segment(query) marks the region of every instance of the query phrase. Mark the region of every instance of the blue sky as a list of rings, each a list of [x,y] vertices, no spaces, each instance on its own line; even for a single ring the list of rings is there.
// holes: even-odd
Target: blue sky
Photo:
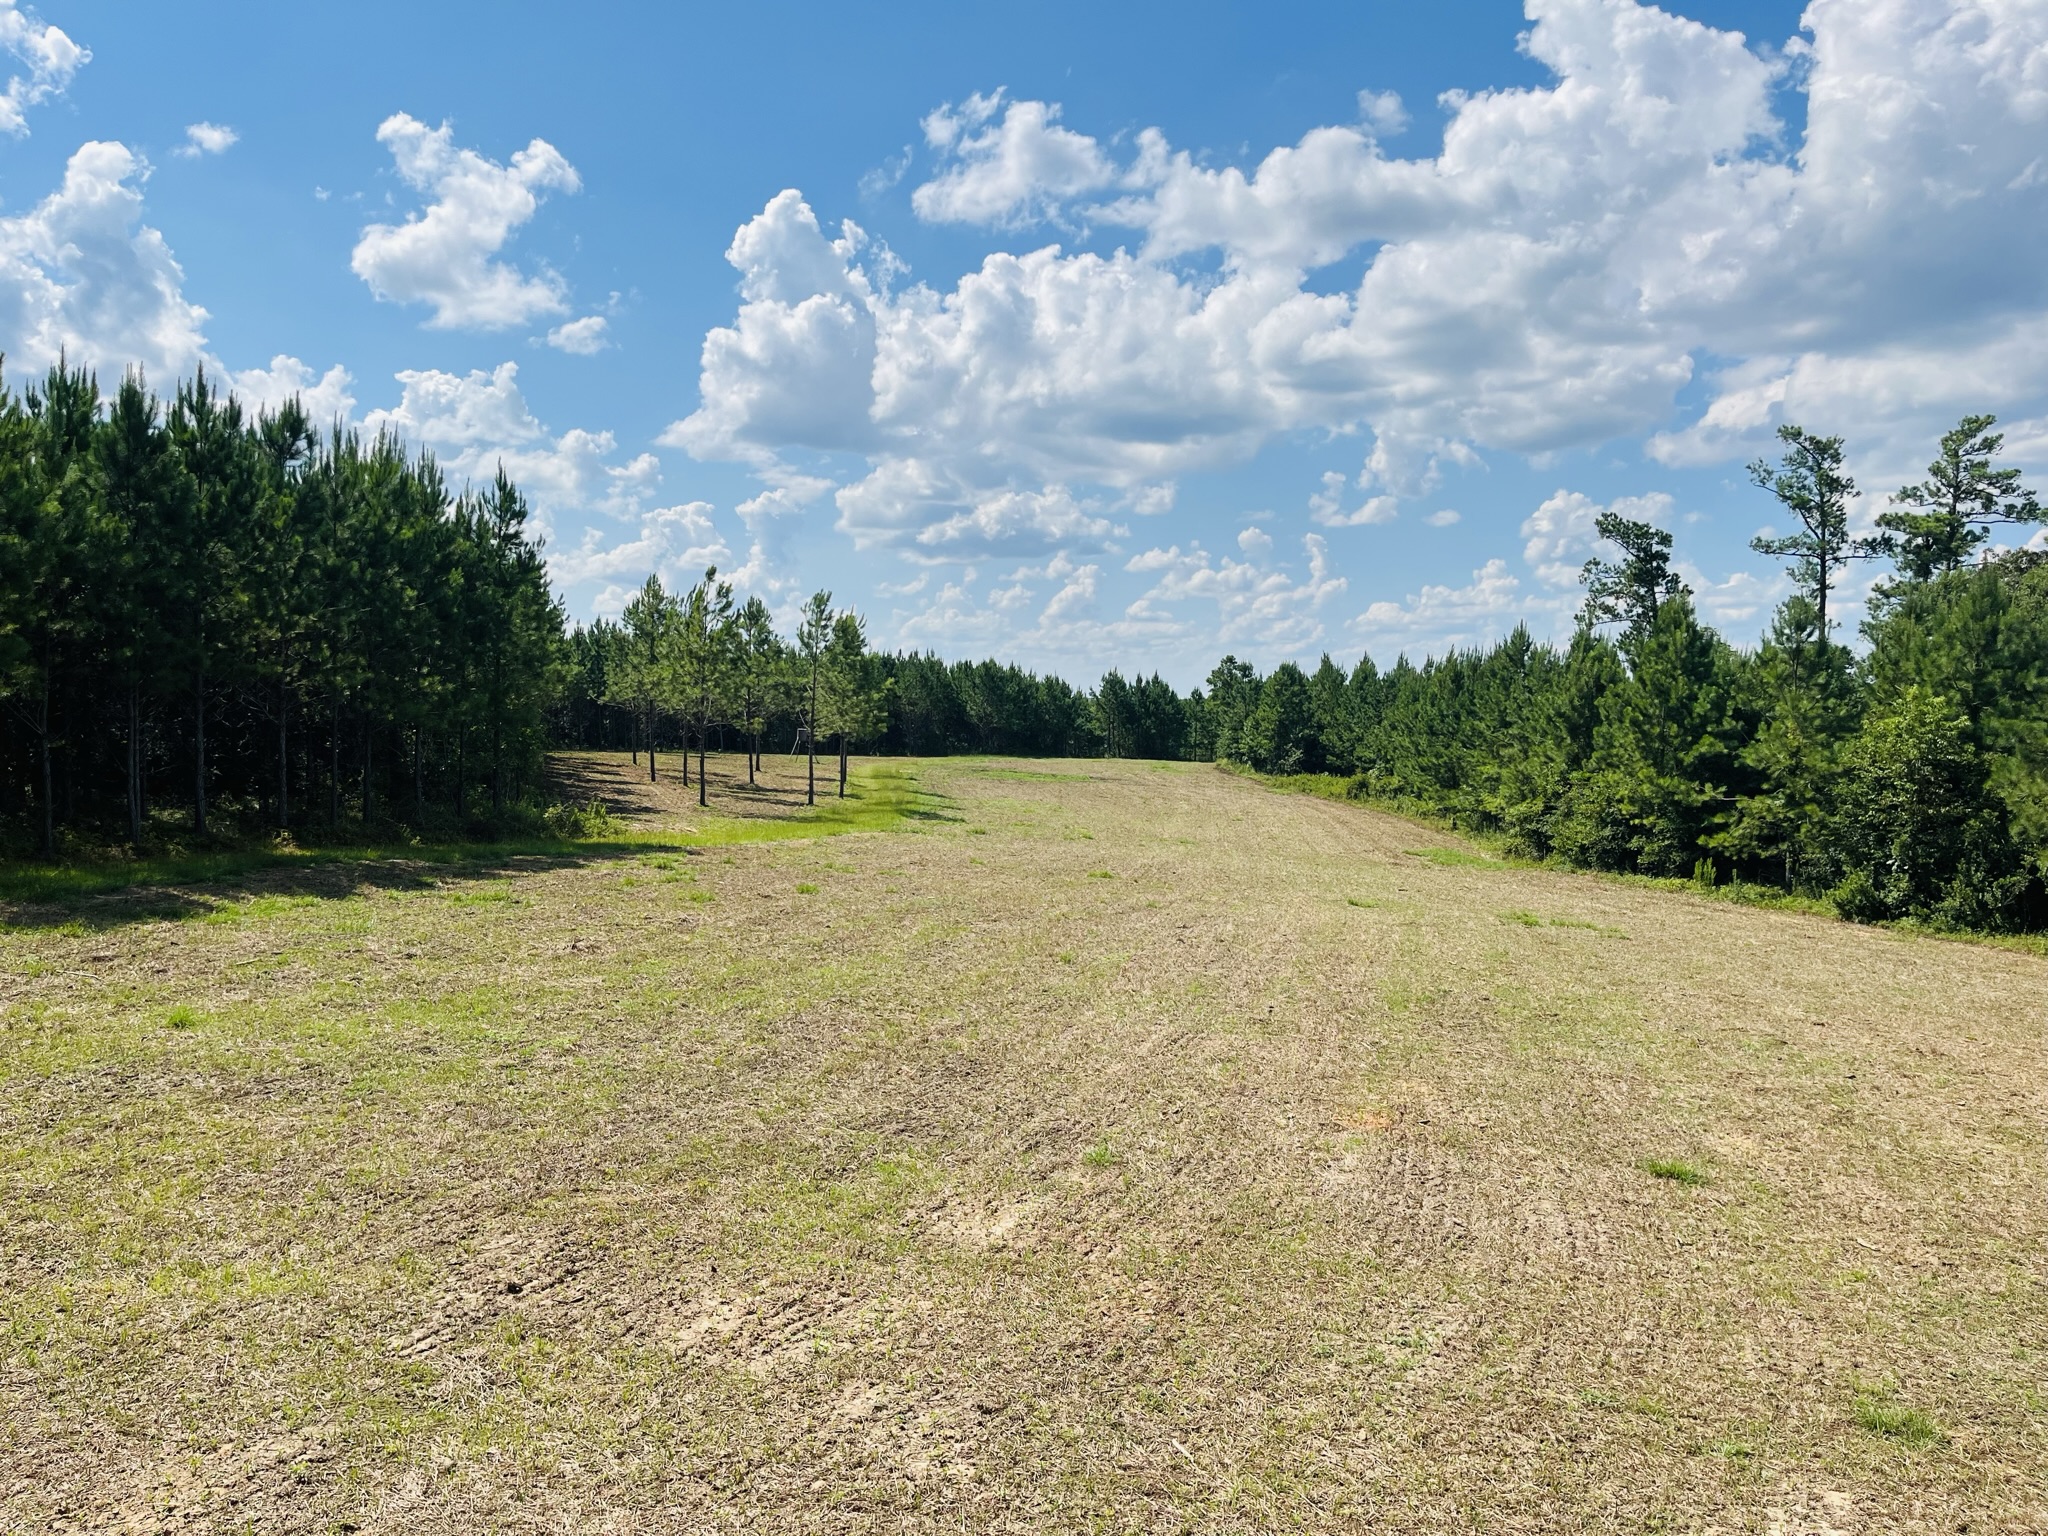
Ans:
[[[2038,257],[2048,197],[2048,4],[2041,0],[1696,1],[1677,16],[1622,0],[1350,5],[412,6],[139,8],[106,0],[25,9],[0,1],[0,39],[13,49],[0,136],[0,343],[17,380],[63,345],[109,374],[138,361],[160,379],[204,363],[256,402],[299,388],[323,409],[429,446],[461,476],[504,462],[534,495],[572,614],[611,612],[651,568],[684,581],[712,559],[783,609],[820,584],[866,611],[880,642],[1010,657],[1086,679],[1113,663],[1193,682],[1225,648],[1259,661],[1440,649],[1528,624],[1564,633],[1601,506],[1667,524],[1704,609],[1740,641],[1759,631],[1784,582],[1746,543],[1772,516],[1741,470],[1785,419],[1848,435],[1869,518],[1964,410],[1998,411],[2021,464],[2048,461],[2048,298]]]

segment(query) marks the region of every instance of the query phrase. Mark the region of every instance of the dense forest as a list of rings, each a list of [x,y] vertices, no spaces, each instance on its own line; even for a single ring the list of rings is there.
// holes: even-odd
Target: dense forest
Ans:
[[[502,477],[481,493],[453,495],[430,459],[338,430],[323,436],[295,404],[255,417],[197,377],[164,402],[132,374],[106,399],[91,375],[60,366],[22,396],[0,393],[0,821],[46,855],[70,840],[152,842],[170,827],[197,838],[228,831],[499,812],[534,792],[563,673],[563,625],[519,491]]]
[[[105,397],[91,374],[59,366],[21,396],[0,390],[0,847],[46,855],[263,833],[326,837],[378,826],[463,833],[533,815],[549,798],[543,755],[550,745],[620,750],[707,793],[708,751],[805,753],[818,792],[842,792],[850,752],[1220,759],[1271,774],[1324,774],[1340,789],[1502,837],[1515,852],[1609,870],[1764,884],[1832,899],[1844,914],[2010,931],[2048,925],[2048,556],[2012,549],[1986,557],[1994,533],[2042,520],[1986,416],[1946,434],[1924,481],[1894,493],[1870,534],[1851,535],[1843,442],[1785,427],[1782,458],[1750,467],[1792,531],[1754,546],[1787,564],[1796,589],[1754,649],[1733,646],[1698,619],[1663,530],[1603,514],[1575,635],[1559,649],[1518,630],[1493,646],[1426,659],[1257,670],[1228,656],[1186,697],[1162,679],[1105,674],[1091,692],[1005,664],[873,651],[862,618],[816,593],[785,637],[758,596],[741,603],[715,570],[676,593],[651,576],[618,620],[567,626],[516,485],[453,492],[429,456],[311,423],[295,404],[253,416],[198,377],[161,400],[133,375]],[[1881,562],[1856,651],[1835,632],[1844,577],[1862,561]]]

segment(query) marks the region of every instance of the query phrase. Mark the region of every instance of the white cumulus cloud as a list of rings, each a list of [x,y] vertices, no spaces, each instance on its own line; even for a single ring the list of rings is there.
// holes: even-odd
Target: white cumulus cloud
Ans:
[[[543,197],[551,191],[576,192],[582,184],[574,168],[558,150],[538,137],[501,166],[473,150],[455,146],[451,124],[432,127],[400,112],[382,122],[376,136],[391,152],[401,180],[429,199],[426,207],[400,224],[371,224],[364,229],[352,255],[352,268],[381,300],[431,305],[429,327],[492,330],[517,326],[567,309],[566,287],[560,277],[545,267],[530,275],[496,258],[516,230],[533,218]]]
[[[91,51],[73,41],[61,28],[44,22],[32,11],[21,8],[15,0],[0,0],[0,47],[26,68],[26,73],[11,75],[0,95],[0,131],[19,136],[27,133],[26,111],[65,90],[78,69],[91,60]]]
[[[577,355],[595,355],[608,345],[608,319],[601,315],[589,315],[563,324],[549,330],[546,335],[548,345],[562,351]]]
[[[1440,466],[1643,438],[1668,463],[1718,463],[1764,450],[1782,420],[1862,434],[1867,455],[1929,440],[1967,407],[2028,421],[2048,411],[2048,38],[2042,0],[1811,0],[1804,37],[1777,49],[1633,0],[1527,0],[1526,53],[1550,74],[1543,84],[1450,95],[1440,151],[1409,158],[1386,152],[1401,106],[1372,94],[1355,122],[1318,127],[1245,168],[1212,164],[1146,129],[1123,151],[1063,123],[1054,104],[977,95],[925,119],[936,171],[914,194],[921,217],[994,227],[1116,225],[1134,232],[1127,248],[994,251],[953,284],[900,283],[891,257],[852,224],[829,237],[798,192],[782,192],[733,242],[743,300],[736,321],[706,337],[698,407],[668,439],[695,453],[767,466],[803,449],[865,456],[849,524],[917,546],[927,530],[967,529],[992,499],[1034,497],[1111,507],[1144,485],[1243,460],[1286,433],[1373,434],[1358,502],[1325,488],[1310,515],[1334,527],[1383,519],[1434,483]],[[1313,275],[1364,251],[1362,276],[1334,288]],[[1785,89],[1805,93],[1803,137],[1777,111]]]
[[[239,135],[233,128],[209,122],[199,122],[190,125],[185,129],[187,142],[174,152],[180,156],[190,158],[221,154],[239,141]]]
[[[400,371],[401,398],[397,406],[370,411],[361,419],[365,432],[390,432],[414,447],[430,449],[458,483],[486,484],[501,467],[527,495],[546,530],[567,514],[602,515],[637,520],[660,480],[659,461],[649,452],[619,462],[618,442],[611,432],[576,428],[554,435],[533,415],[517,383],[518,365],[508,360],[489,373],[475,369],[465,375],[430,369]]]
[[[41,370],[60,356],[114,373],[134,364],[162,383],[204,361],[206,310],[184,298],[182,270],[160,232],[142,222],[147,164],[120,143],[93,141],[82,145],[69,159],[61,186],[25,213],[0,219],[0,339],[12,368]]]
[[[228,376],[231,389],[249,409],[272,410],[296,397],[316,428],[324,431],[334,424],[351,419],[356,403],[351,374],[342,366],[334,365],[318,376],[302,360],[284,353],[273,357],[268,367],[234,371]]]
[[[922,122],[927,144],[941,156],[944,169],[912,192],[912,207],[920,217],[930,221],[1015,227],[1047,216],[1072,197],[1104,189],[1117,179],[1117,170],[1094,139],[1058,125],[1059,107],[1034,100],[1006,100],[1000,89],[991,95],[974,94],[957,107],[949,103],[933,112]]]

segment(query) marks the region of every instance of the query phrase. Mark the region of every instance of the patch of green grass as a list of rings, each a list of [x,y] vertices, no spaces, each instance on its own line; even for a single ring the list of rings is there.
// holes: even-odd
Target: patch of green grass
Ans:
[[[820,888],[815,883],[801,882],[795,886],[796,893],[804,895],[817,894]]]
[[[1106,1168],[1115,1164],[1119,1159],[1110,1146],[1109,1139],[1105,1137],[1088,1148],[1083,1154],[1082,1160],[1086,1165],[1096,1168]]]
[[[195,1027],[199,1021],[193,1009],[185,1005],[179,1005],[172,1008],[166,1016],[165,1023],[168,1028],[175,1030],[186,1030]]]
[[[1076,959],[1075,952],[1070,950],[1060,951],[1057,957],[1060,963],[1069,965],[1074,964]]]
[[[1592,921],[1570,918],[1547,918],[1528,910],[1516,909],[1499,914],[1501,921],[1533,928],[1546,927],[1587,931],[1611,937],[1627,937],[1621,931]]]
[[[1441,867],[1482,867],[1498,869],[1509,867],[1499,858],[1469,850],[1447,847],[1402,850],[1410,856],[1419,858]]]
[[[1945,1435],[1935,1420],[1921,1410],[1894,1403],[1879,1395],[1866,1393],[1859,1396],[1853,1408],[1854,1423],[1866,1431],[1914,1448],[1923,1448],[1945,1439]]]
[[[513,902],[516,898],[511,888],[501,885],[486,885],[449,892],[446,898],[453,905],[466,906]],[[630,876],[620,882],[623,886],[635,883]]]
[[[1073,781],[1085,779],[1088,774],[976,766],[969,766],[960,770],[985,778],[1013,781]]]
[[[1647,1159],[1640,1166],[1647,1172],[1659,1179],[1671,1181],[1687,1187],[1701,1186],[1709,1182],[1708,1175],[1697,1167],[1682,1161],[1666,1159]]]
[[[1106,870],[1093,870],[1088,872],[1088,878],[1095,879],[1113,879],[1117,878],[1114,871]]]
[[[1362,909],[1372,909],[1380,906],[1380,902],[1352,897],[1347,897],[1346,901],[1349,906]]]

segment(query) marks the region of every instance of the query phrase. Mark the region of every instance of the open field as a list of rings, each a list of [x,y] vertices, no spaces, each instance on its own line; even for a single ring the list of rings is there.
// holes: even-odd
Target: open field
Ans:
[[[2042,1132],[2048,960],[1493,862],[1438,831],[1187,765],[957,761],[868,766],[845,835],[788,840],[789,763],[747,816],[701,823],[676,784],[647,797],[618,763],[581,758],[564,771],[621,806],[621,834],[577,852],[255,871],[234,885],[7,910],[0,936],[0,1531],[1321,1531],[2036,1532],[2048,1528],[2048,1229]]]

